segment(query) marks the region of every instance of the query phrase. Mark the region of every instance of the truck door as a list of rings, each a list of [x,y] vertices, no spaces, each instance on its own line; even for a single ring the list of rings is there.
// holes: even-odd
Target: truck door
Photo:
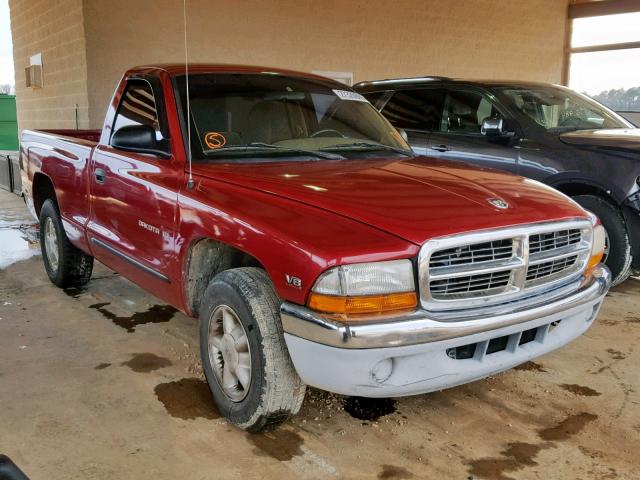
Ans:
[[[488,137],[481,134],[481,128],[483,120],[488,117],[505,116],[488,95],[476,90],[460,88],[454,88],[446,90],[443,112],[439,127],[436,131],[432,132],[429,138],[428,155],[437,158],[462,161],[480,166],[504,170],[516,173],[517,169],[518,150],[514,147],[510,138],[500,138]]]
[[[167,301],[172,301],[177,289],[170,289],[170,283],[174,279],[175,257],[175,229],[178,189],[184,176],[184,166],[168,152],[150,152],[146,148],[135,148],[135,141],[128,147],[114,148],[114,135],[123,128],[127,131],[152,131],[156,138],[169,145],[167,126],[161,87],[153,78],[128,78],[126,84],[116,104],[111,106],[116,110],[112,127],[106,126],[100,143],[95,150],[90,171],[91,215],[88,231],[92,251],[98,259]]]

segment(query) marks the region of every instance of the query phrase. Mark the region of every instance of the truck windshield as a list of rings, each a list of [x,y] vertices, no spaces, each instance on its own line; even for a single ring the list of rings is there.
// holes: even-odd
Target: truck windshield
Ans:
[[[548,131],[568,131],[584,129],[601,129],[632,128],[632,126],[621,117],[605,107],[585,96],[564,88],[540,86],[541,87],[501,88],[501,92],[516,109],[533,120]]]
[[[191,118],[192,156],[193,160],[232,156],[312,156],[317,159],[328,158],[341,158],[352,152],[389,152],[412,156],[411,149],[398,132],[364,97],[335,82],[293,77],[277,74],[190,74],[189,87]],[[187,112],[185,76],[180,76],[175,79],[177,93],[183,112]]]

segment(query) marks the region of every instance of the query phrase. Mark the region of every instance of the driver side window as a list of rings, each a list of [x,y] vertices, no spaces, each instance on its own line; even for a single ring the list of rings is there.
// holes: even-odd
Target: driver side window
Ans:
[[[448,90],[445,97],[444,109],[440,127],[440,132],[480,135],[483,121],[488,118],[494,118],[500,116],[499,112],[490,100],[484,95],[478,92],[461,90]]]
[[[160,131],[159,120],[154,95],[150,84],[144,80],[136,80],[128,81],[121,99],[114,121],[112,131],[112,135],[123,127],[143,125],[152,127],[156,131],[158,136]]]

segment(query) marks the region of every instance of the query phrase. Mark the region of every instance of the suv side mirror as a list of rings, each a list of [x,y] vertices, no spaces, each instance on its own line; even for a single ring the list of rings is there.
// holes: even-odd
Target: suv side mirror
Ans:
[[[133,152],[153,154],[165,158],[170,158],[168,139],[157,140],[155,129],[147,125],[129,125],[121,128],[112,135],[111,142],[111,146],[117,149]]]
[[[490,137],[506,136],[509,132],[505,128],[504,121],[502,117],[488,117],[483,120],[481,127],[481,134]]]

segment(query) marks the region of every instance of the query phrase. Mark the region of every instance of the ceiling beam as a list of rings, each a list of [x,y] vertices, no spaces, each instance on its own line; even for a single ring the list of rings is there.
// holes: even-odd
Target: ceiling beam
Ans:
[[[634,49],[640,49],[640,42],[627,42],[623,43],[607,44],[601,45],[580,47],[576,47],[570,48],[570,53],[583,53],[590,52],[609,51],[613,50]]]
[[[583,3],[578,3],[569,5],[569,17],[570,19],[628,13],[640,12],[640,0],[601,0],[599,1],[591,1]]]

